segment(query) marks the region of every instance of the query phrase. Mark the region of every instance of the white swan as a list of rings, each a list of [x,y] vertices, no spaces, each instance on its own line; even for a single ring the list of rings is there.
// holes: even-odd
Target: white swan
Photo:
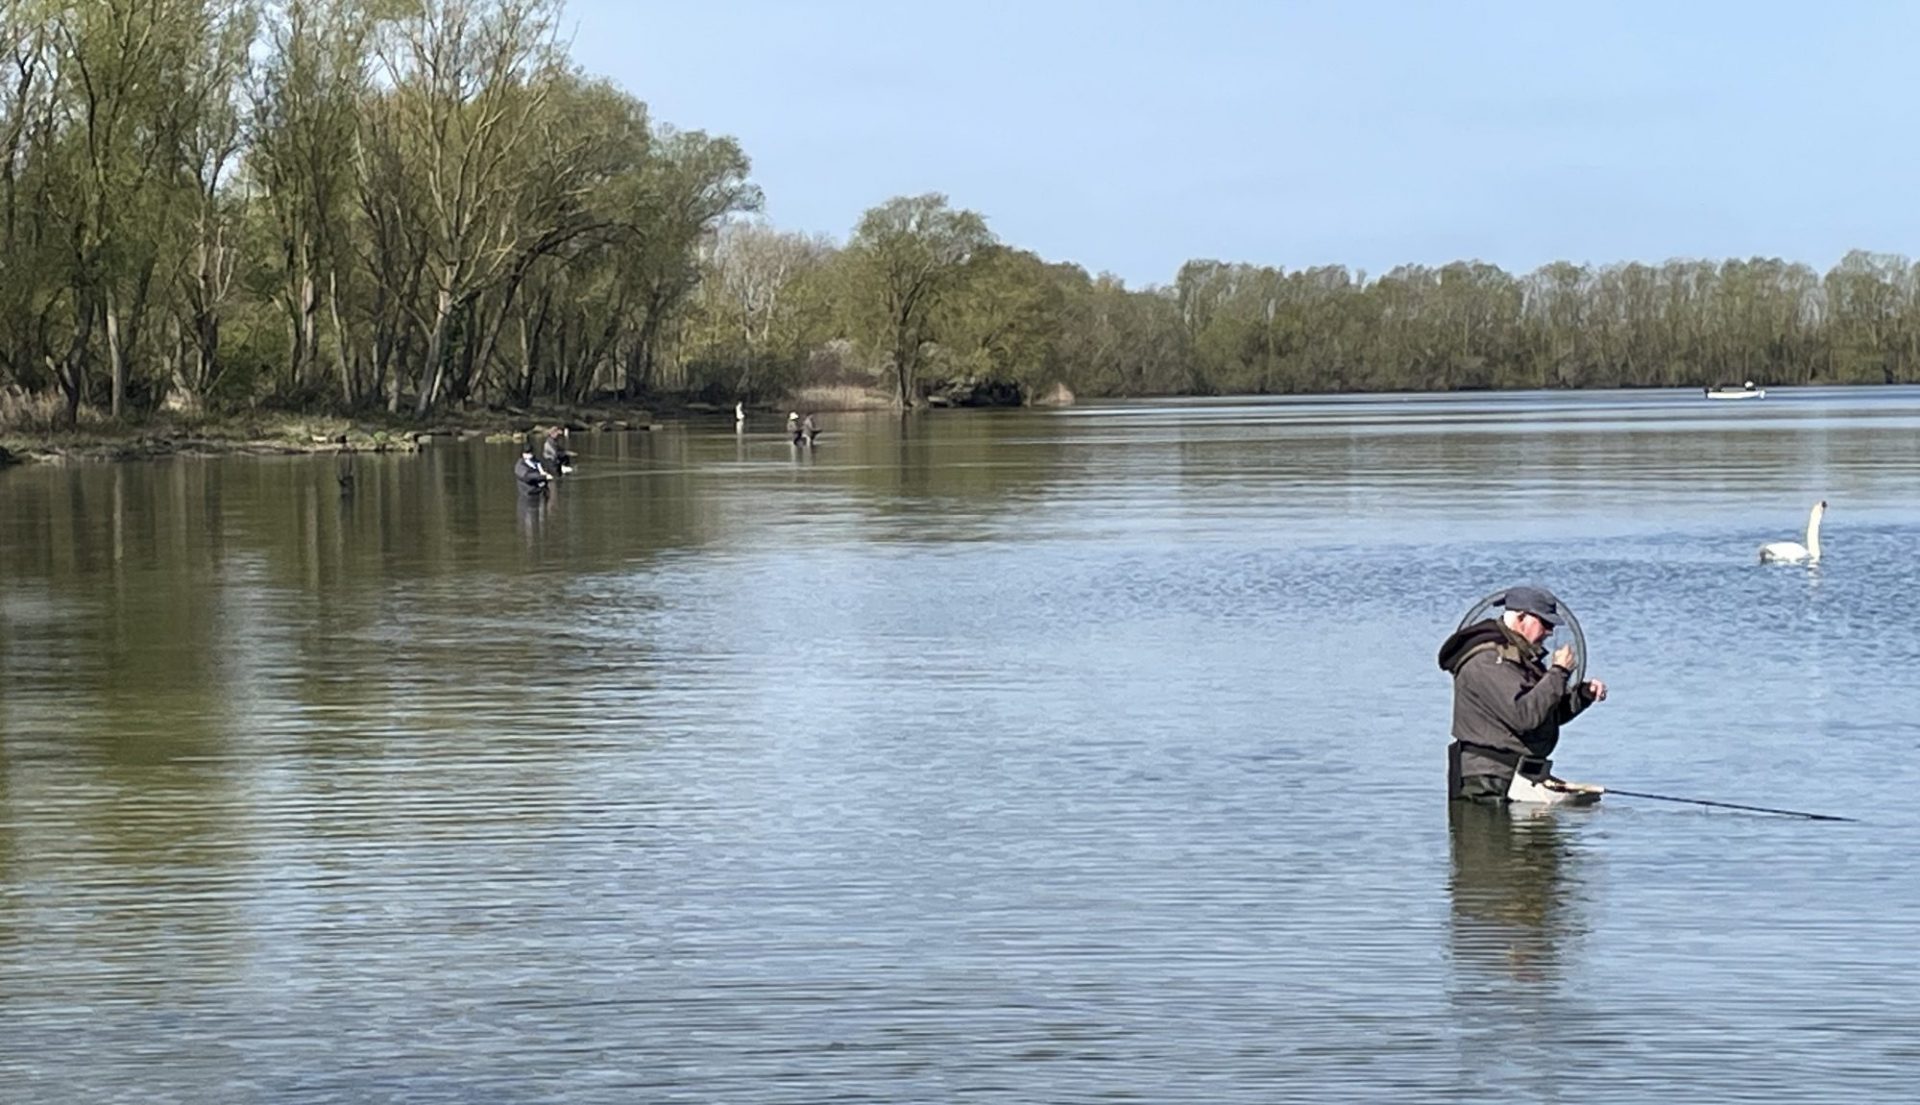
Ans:
[[[1827,503],[1823,500],[1816,503],[1811,510],[1807,527],[1805,545],[1792,541],[1773,542],[1762,546],[1759,552],[1760,562],[1802,563],[1811,563],[1819,561],[1821,554],[1819,534],[1821,522]]]

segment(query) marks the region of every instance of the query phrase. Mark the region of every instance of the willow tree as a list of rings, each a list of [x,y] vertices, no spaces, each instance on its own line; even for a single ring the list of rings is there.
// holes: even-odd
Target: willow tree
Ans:
[[[385,171],[368,177],[375,208],[391,209],[415,238],[423,284],[416,295],[405,274],[382,270],[375,274],[404,305],[419,328],[423,357],[416,382],[414,414],[422,418],[439,403],[448,375],[449,342],[454,328],[481,295],[509,276],[516,257],[549,229],[524,221],[525,193],[542,185],[524,164],[531,146],[550,121],[546,108],[552,83],[565,67],[555,33],[559,5],[553,0],[427,0],[414,11],[382,26],[374,41],[384,95],[363,114],[362,146]]]
[[[856,314],[856,324],[874,346],[889,354],[897,388],[897,404],[909,409],[918,401],[917,372],[925,345],[936,339],[936,323],[942,307],[969,277],[969,263],[977,252],[996,242],[980,214],[950,207],[946,196],[931,193],[912,197],[897,197],[864,213],[843,256]]]
[[[369,94],[367,49],[373,23],[356,0],[286,0],[267,13],[263,60],[250,87],[252,143],[247,164],[261,191],[277,247],[270,263],[274,279],[273,298],[287,318],[289,352],[284,381],[291,392],[302,389],[318,369],[323,301],[335,332],[337,394],[349,408],[359,402],[367,385],[355,367],[340,306],[352,274],[351,254],[353,201],[357,184],[353,151],[362,103]]]
[[[790,365],[803,355],[809,298],[805,294],[808,278],[820,272],[835,251],[830,241],[821,236],[781,231],[762,222],[741,220],[722,225],[706,250],[698,308],[702,323],[699,357],[728,374],[725,386],[738,398],[776,381],[769,378],[776,365]]]
[[[1916,312],[1916,282],[1911,264],[1904,256],[1856,250],[1849,252],[1824,278],[1831,313],[1830,357],[1835,382],[1897,383],[1909,377],[1904,371],[1916,353],[1911,335],[1920,332],[1912,322]]]
[[[938,323],[944,348],[955,369],[977,378],[1014,387],[1023,397],[1032,398],[1047,383],[1060,377],[1056,351],[1066,317],[1066,288],[1085,281],[1085,274],[1072,266],[1051,266],[1031,252],[994,245],[980,249],[969,263],[967,278],[949,298]]]
[[[71,422],[85,397],[96,332],[102,334],[110,375],[110,411],[117,418],[126,411],[129,364],[149,308],[164,237],[175,214],[168,194],[177,184],[183,131],[192,121],[190,111],[181,109],[181,90],[192,85],[187,63],[218,18],[203,0],[96,0],[56,9],[53,25],[60,48],[60,88],[56,93],[62,185],[48,190],[46,199],[69,241],[68,274],[73,326],[60,377]]]
[[[751,164],[735,139],[662,127],[645,171],[634,183],[623,209],[615,210],[627,229],[619,248],[630,320],[622,392],[630,398],[654,388],[660,349],[668,323],[683,309],[701,277],[700,250],[729,215],[758,210],[763,202],[760,189],[746,178]]]
[[[6,262],[0,265],[0,386],[10,382],[42,387],[44,367],[55,359],[52,335],[65,251],[46,204],[54,129],[57,56],[49,8],[50,0],[0,0],[0,254]]]
[[[175,91],[179,174],[185,190],[178,200],[183,211],[182,244],[173,266],[172,328],[181,338],[160,360],[175,366],[166,383],[183,394],[188,405],[197,409],[219,377],[222,326],[231,301],[240,260],[243,204],[230,185],[244,143],[242,107],[239,92],[257,26],[254,11],[245,5],[231,5],[205,23],[182,59],[183,84]]]
[[[540,272],[591,258],[602,244],[617,240],[625,225],[618,201],[623,185],[645,175],[655,143],[647,124],[645,105],[606,82],[583,80],[572,74],[559,74],[549,83],[544,125],[522,153],[524,182],[517,192],[516,223],[537,233],[523,235],[499,278],[476,298],[463,320],[464,338],[449,380],[448,399],[462,401],[497,383],[515,391],[511,374],[498,372],[497,353],[523,296],[538,289]]]

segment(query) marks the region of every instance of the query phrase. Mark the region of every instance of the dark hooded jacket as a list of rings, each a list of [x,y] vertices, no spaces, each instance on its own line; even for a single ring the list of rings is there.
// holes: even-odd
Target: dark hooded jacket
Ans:
[[[523,494],[535,494],[545,491],[549,476],[530,457],[523,455],[516,461],[514,473]]]
[[[1544,758],[1551,755],[1558,742],[1560,727],[1593,702],[1584,684],[1568,687],[1569,671],[1542,664],[1543,649],[1509,630],[1500,620],[1488,619],[1460,629],[1442,644],[1437,663],[1455,678],[1452,736],[1463,744],[1505,753],[1496,760],[1505,761],[1520,755]]]

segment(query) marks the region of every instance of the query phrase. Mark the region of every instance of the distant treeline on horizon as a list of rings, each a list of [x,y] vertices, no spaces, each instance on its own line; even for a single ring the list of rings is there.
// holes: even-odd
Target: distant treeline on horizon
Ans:
[[[1546,266],[1521,276],[1478,262],[1399,268],[1370,280],[1337,265],[1304,270],[1193,260],[1168,285],[1138,288],[998,242],[982,218],[935,195],[892,198],[868,211],[844,243],[766,226],[746,154],[733,139],[665,125],[632,95],[576,69],[557,36],[559,0],[181,0],[177,2],[14,0],[0,7],[7,79],[0,83],[0,421],[53,426],[94,414],[133,417],[156,410],[396,410],[426,417],[448,405],[574,404],[609,398],[764,399],[814,385],[883,393],[908,406],[934,396],[1031,399],[1062,386],[1084,396],[1315,392],[1365,390],[1912,382],[1920,379],[1920,269],[1902,256],[1853,252],[1827,273],[1777,259]]]

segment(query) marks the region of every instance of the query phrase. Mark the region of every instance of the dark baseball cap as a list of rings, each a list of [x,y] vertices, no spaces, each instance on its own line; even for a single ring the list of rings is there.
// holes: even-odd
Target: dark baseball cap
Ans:
[[[1550,627],[1556,625],[1562,618],[1557,598],[1548,590],[1531,586],[1516,586],[1507,591],[1501,603],[1508,610],[1533,614]]]

